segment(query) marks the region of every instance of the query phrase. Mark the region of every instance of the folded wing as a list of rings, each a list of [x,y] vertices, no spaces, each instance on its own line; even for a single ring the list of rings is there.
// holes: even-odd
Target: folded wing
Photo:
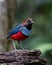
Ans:
[[[7,39],[12,35],[18,33],[20,28],[23,26],[19,25],[17,26],[8,33],[7,38]]]

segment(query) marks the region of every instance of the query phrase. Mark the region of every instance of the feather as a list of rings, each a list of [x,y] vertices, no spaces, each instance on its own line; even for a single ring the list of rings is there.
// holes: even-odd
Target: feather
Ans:
[[[25,26],[22,26],[21,24],[17,26],[8,33],[7,38],[7,39],[12,35],[17,33],[21,31],[23,35],[24,34],[26,36],[30,36],[32,30],[28,30]]]
[[[21,24],[17,26],[10,31],[7,36],[7,39],[12,35],[17,33],[22,26],[21,25]]]
[[[30,36],[30,35],[32,31],[33,30],[28,30],[27,28],[23,26],[23,27],[20,28],[20,31],[26,36]]]

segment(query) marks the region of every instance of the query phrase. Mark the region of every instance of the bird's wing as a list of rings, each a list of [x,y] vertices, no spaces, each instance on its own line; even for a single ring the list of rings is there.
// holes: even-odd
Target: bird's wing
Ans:
[[[8,33],[7,38],[7,39],[13,34],[17,33],[22,26],[21,24],[17,26]]]
[[[28,30],[27,28],[23,26],[23,27],[20,28],[20,31],[26,36],[30,36],[30,35],[32,31],[33,30]]]

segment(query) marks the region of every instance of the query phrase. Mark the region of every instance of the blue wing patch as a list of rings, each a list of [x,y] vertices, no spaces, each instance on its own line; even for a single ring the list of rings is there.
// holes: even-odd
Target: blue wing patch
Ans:
[[[17,26],[8,33],[7,38],[7,39],[13,34],[17,33],[22,26],[20,25]]]
[[[33,30],[28,30],[27,28],[23,26],[23,27],[20,28],[20,30],[24,35],[29,36],[30,36],[30,35],[32,31]]]

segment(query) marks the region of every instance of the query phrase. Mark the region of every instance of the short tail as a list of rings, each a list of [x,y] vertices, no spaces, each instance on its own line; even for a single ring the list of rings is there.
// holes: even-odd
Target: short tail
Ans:
[[[7,40],[10,36],[10,34],[9,34],[6,36]]]
[[[7,39],[10,38],[11,34],[11,33],[10,31],[6,37]]]
[[[7,34],[6,38],[8,39],[9,37]]]

